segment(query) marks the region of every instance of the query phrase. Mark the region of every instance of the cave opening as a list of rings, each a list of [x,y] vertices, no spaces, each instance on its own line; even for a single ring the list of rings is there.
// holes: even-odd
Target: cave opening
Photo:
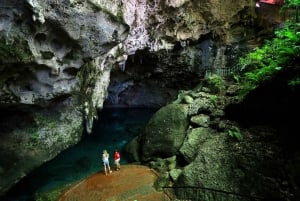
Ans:
[[[178,53],[170,53],[164,50],[154,53],[149,52],[149,50],[145,49],[143,50],[139,50],[133,55],[129,55],[125,65],[125,69],[114,68],[111,73],[110,84],[108,88],[108,96],[104,103],[104,107],[117,107],[122,108],[126,107],[133,108],[159,108],[176,99],[179,90],[182,90],[194,88],[199,82],[199,75],[192,70],[188,69],[184,66],[176,65],[168,61],[176,60],[179,56]]]

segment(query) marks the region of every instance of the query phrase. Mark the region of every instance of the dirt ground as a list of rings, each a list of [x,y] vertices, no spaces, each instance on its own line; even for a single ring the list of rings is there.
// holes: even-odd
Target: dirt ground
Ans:
[[[97,173],[76,184],[66,191],[63,194],[58,201],[150,201],[167,200],[162,191],[156,191],[153,185],[157,177],[157,173],[148,167],[144,166],[136,165],[123,165],[119,171],[114,171],[110,174],[106,175],[102,172]]]

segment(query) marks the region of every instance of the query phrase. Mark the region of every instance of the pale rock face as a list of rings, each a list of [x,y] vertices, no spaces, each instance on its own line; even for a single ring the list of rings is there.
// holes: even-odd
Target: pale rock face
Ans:
[[[42,100],[50,100],[64,93],[69,94],[75,89],[78,82],[75,76],[75,72],[79,71],[86,58],[95,58],[105,54],[111,48],[118,44],[113,37],[120,37],[120,40],[124,39],[124,34],[126,27],[118,23],[111,23],[108,16],[102,13],[94,13],[81,5],[75,4],[58,3],[57,1],[48,1],[28,0],[26,4],[14,4],[14,1],[8,2],[8,6],[15,8],[11,10],[0,10],[7,18],[2,20],[2,38],[4,35],[7,44],[14,48],[13,44],[18,37],[25,41],[19,48],[26,49],[23,54],[28,56],[31,64],[23,68],[33,75],[28,80],[20,79],[22,75],[17,73],[13,76],[19,82],[11,82],[5,81],[6,89],[2,87],[0,94],[11,93],[11,97],[20,97],[17,102],[27,104],[35,104]],[[35,28],[30,30],[30,19],[26,18],[28,11],[26,10],[27,6],[31,9],[32,18]],[[16,13],[22,17],[22,28],[15,23],[16,17]],[[10,64],[9,58],[5,58],[4,63]],[[71,6],[67,10],[65,6]],[[10,98],[15,101],[17,98]],[[11,101],[6,100],[7,104]]]
[[[124,18],[128,25],[129,24],[131,28],[128,36],[125,42],[124,41],[126,49],[127,53],[127,54],[131,55],[135,53],[135,51],[139,49],[143,49],[149,46],[149,35],[146,25],[147,27],[146,21],[147,23],[149,5],[147,1],[146,0],[134,1],[136,0],[132,1],[128,1],[125,5],[124,3]]]
[[[189,0],[166,0],[166,5],[172,7],[176,8],[181,6],[187,2],[191,1]]]
[[[42,12],[42,8],[41,8],[36,0],[26,0],[26,1],[31,8],[33,12],[32,16],[32,20],[35,22],[36,21],[41,23],[42,25],[45,21],[45,19]]]

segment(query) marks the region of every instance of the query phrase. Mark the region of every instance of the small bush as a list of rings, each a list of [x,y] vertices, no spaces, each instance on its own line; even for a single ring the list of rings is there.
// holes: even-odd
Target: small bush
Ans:
[[[225,88],[225,83],[222,77],[218,75],[214,74],[213,75],[207,78],[207,82],[208,86],[213,92],[218,93],[222,92]]]
[[[232,126],[232,128],[228,130],[228,135],[233,138],[238,139],[236,140],[241,141],[242,140],[242,136],[239,128],[234,126],[233,128]]]

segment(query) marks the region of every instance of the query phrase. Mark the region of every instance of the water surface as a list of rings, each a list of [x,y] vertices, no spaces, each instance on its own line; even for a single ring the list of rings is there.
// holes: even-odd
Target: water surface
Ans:
[[[139,133],[146,123],[157,109],[121,109],[103,109],[99,114],[99,118],[94,123],[93,129],[91,134],[84,134],[82,141],[78,144],[64,151],[55,158],[40,167],[22,180],[14,187],[9,191],[6,197],[0,197],[0,201],[29,201],[33,200],[33,195],[38,192],[44,192],[66,184],[78,181],[90,175],[103,170],[101,158],[101,154],[104,149],[107,149],[111,156],[110,161],[111,166],[113,166],[113,151],[118,148],[121,152],[121,165],[129,162],[126,155],[123,150],[124,146],[135,136]]]

